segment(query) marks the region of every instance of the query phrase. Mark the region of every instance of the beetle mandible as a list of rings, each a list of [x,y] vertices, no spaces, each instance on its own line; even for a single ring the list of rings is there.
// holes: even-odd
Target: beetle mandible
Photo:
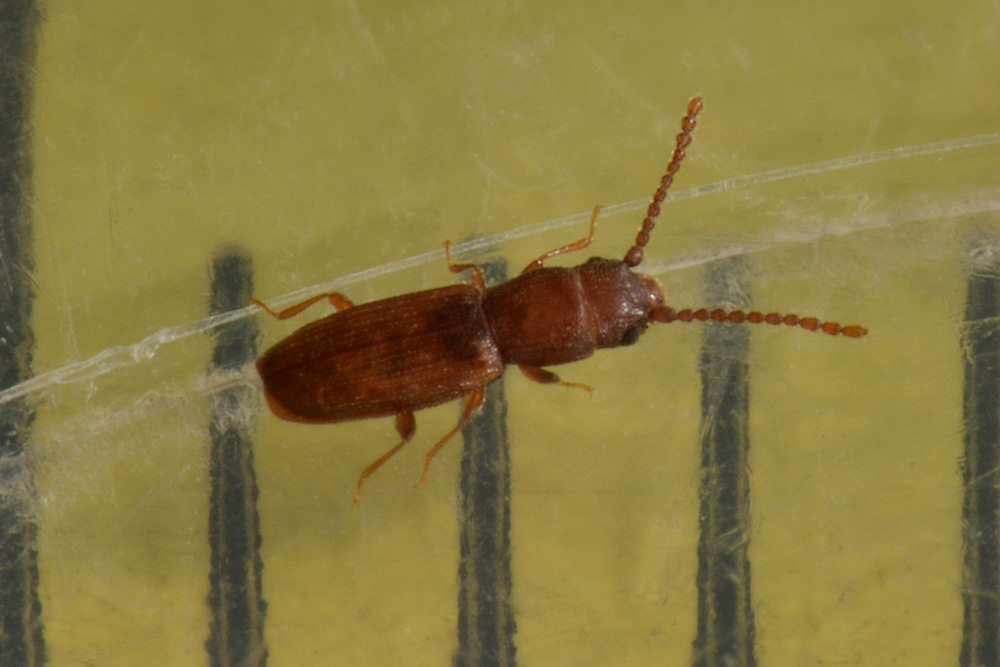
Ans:
[[[575,267],[544,267],[546,259],[588,247],[593,241],[600,206],[594,208],[587,238],[551,251],[528,264],[518,277],[487,289],[481,268],[473,264],[454,264],[446,241],[446,261],[451,272],[472,271],[472,282],[403,295],[357,306],[341,293],[323,293],[277,313],[255,298],[250,301],[280,320],[291,317],[325,298],[339,311],[302,327],[264,353],[256,363],[272,413],[285,420],[307,423],[329,423],[392,416],[402,441],[368,466],[359,477],[353,502],[358,503],[364,481],[414,437],[416,425],[414,412],[464,397],[465,405],[460,421],[427,452],[420,480],[422,484],[434,455],[480,410],[486,386],[502,376],[508,363],[517,365],[530,380],[589,388],[564,381],[545,367],[589,358],[596,349],[634,344],[651,323],[703,321],[784,324],[856,338],[867,334],[867,329],[788,314],[698,309],[676,311],[665,304],[661,287],[653,277],[630,270],[639,265],[667,192],[683,160],[702,105],[701,96],[690,100],[670,161],[649,206],[636,240],[621,261],[594,257]]]

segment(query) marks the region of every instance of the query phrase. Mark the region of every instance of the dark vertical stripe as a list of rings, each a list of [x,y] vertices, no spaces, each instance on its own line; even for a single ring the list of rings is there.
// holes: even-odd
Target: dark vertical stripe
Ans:
[[[39,13],[34,1],[0,0],[0,389],[10,388],[29,378],[34,347],[31,314],[33,295],[30,279],[33,269],[31,221],[31,172],[30,111]],[[0,408],[0,666],[40,665],[46,660],[38,586],[39,577],[36,546],[38,530],[34,515],[34,482],[27,455],[35,412],[27,400],[17,399]]]
[[[750,666],[756,664],[754,646],[754,618],[751,604],[750,567],[748,552],[750,538],[749,445],[748,419],[749,403],[748,367],[749,327],[709,324],[705,329],[700,367],[702,380],[702,418],[700,427],[701,475],[700,537],[698,551],[698,633],[694,645],[693,664],[700,665]],[[737,257],[715,262],[709,269],[706,300],[713,305],[746,308],[746,296],[744,259]]]
[[[456,667],[511,667],[516,664],[514,637],[516,627],[511,601],[510,509],[510,461],[506,422],[507,411],[502,378],[487,387],[485,402],[479,414],[463,429],[464,449],[460,482],[461,504],[458,630],[458,649],[453,659]],[[488,284],[506,281],[506,264],[500,260],[483,265]]]
[[[213,398],[210,428],[211,450],[211,495],[209,515],[209,532],[211,556],[209,605],[210,609],[210,636],[206,644],[212,665],[219,667],[266,665],[267,652],[264,636],[265,603],[262,592],[261,539],[257,506],[258,495],[253,458],[254,404],[252,388],[245,386],[235,386],[219,391]],[[213,257],[212,274],[211,314],[218,314],[245,307],[252,295],[252,261],[237,248],[223,248]],[[239,371],[256,357],[257,325],[253,318],[244,318],[217,328],[212,371]]]
[[[964,489],[963,522],[964,561],[963,582],[964,620],[960,661],[963,666],[1000,665],[1000,560],[998,556],[998,538],[1000,466],[1000,278],[997,263],[987,261],[973,268],[967,287],[964,378],[964,458],[962,466]],[[991,253],[973,253],[990,257],[996,246],[990,246]]]

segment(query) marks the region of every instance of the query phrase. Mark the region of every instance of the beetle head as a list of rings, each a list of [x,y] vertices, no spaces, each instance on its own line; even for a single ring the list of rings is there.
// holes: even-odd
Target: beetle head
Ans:
[[[608,348],[634,344],[645,330],[655,309],[663,307],[664,299],[659,283],[649,275],[632,272],[623,261],[598,258],[592,258],[578,268],[581,285],[590,328],[598,348]]]

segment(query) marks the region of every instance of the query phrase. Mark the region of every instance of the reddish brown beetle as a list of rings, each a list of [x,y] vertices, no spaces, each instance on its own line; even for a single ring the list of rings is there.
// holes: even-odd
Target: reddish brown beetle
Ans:
[[[465,397],[465,406],[460,422],[430,449],[425,459],[421,483],[436,452],[474,416],[483,403],[485,387],[502,376],[507,364],[516,364],[533,381],[590,388],[563,382],[545,367],[591,357],[595,349],[634,344],[651,322],[698,321],[785,324],[857,338],[868,332],[863,328],[783,314],[700,309],[676,311],[666,305],[657,280],[630,270],[640,264],[661,205],[685,154],[703,100],[699,96],[690,101],[669,163],[634,243],[621,261],[593,257],[577,267],[543,267],[544,260],[591,245],[600,207],[593,209],[588,237],[547,253],[530,263],[517,278],[488,289],[479,266],[452,263],[447,241],[446,260],[451,272],[472,271],[472,282],[408,294],[358,306],[339,293],[321,294],[276,314],[255,298],[252,302],[280,320],[291,317],[324,298],[340,311],[300,328],[262,355],[256,364],[270,409],[280,418],[303,423],[329,423],[392,416],[402,441],[368,466],[359,476],[354,503],[358,503],[363,481],[404,446],[415,435],[415,411]]]

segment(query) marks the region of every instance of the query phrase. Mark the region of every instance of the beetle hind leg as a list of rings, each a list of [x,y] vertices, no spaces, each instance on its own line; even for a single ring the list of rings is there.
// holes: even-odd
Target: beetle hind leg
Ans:
[[[560,379],[558,375],[541,367],[526,365],[518,365],[519,368],[525,376],[534,381],[543,384],[557,384],[567,387],[580,389],[593,395],[593,387],[580,383],[567,382]]]
[[[466,425],[479,410],[484,402],[485,394],[485,388],[479,388],[467,397],[462,417],[456,426],[450,431],[429,450],[426,456],[422,474],[419,482],[420,486],[424,483],[430,464],[433,459],[444,445]]]
[[[362,486],[365,480],[407,444],[412,438],[415,432],[416,426],[415,418],[413,412],[408,412],[399,414],[395,418],[395,427],[400,436],[402,441],[373,462],[363,471],[359,477],[354,498],[354,505],[359,505]]]
[[[289,307],[279,312],[274,311],[261,301],[255,298],[250,299],[250,304],[259,306],[269,314],[277,319],[282,320],[290,318],[300,313],[307,308],[316,303],[323,300],[328,300],[339,312],[355,305],[345,296],[339,293],[331,292],[317,295],[302,302]]]

